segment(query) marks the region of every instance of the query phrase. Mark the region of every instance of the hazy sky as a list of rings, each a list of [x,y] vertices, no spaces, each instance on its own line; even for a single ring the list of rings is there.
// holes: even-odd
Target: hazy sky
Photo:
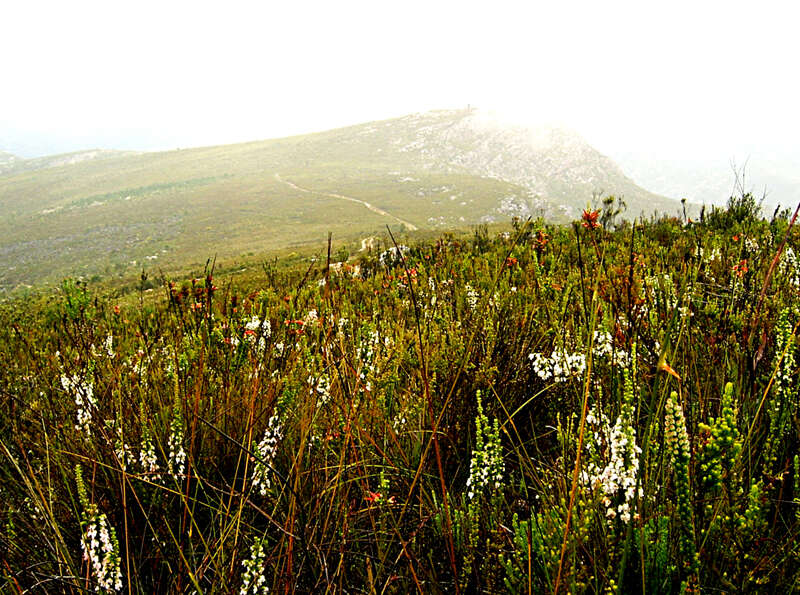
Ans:
[[[798,76],[800,8],[793,2],[633,2],[414,1],[237,2],[55,1],[5,2],[0,20],[0,49],[3,85],[0,94],[0,147],[33,154],[46,145],[62,151],[96,146],[149,149],[222,143],[288,135],[431,109],[475,105],[508,113],[520,121],[556,121],[577,130],[602,152],[641,151],[664,156],[702,157],[715,152],[772,151],[797,156],[800,136],[800,80]]]

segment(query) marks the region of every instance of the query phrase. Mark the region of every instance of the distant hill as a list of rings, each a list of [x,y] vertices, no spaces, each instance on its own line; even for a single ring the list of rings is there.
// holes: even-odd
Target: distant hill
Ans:
[[[637,187],[611,160],[594,150],[574,133],[556,128],[531,129],[501,123],[476,109],[432,112],[301,136],[223,146],[154,153],[90,151],[26,160],[0,155],[0,262],[0,290],[58,280],[65,275],[124,275],[148,266],[178,267],[204,261],[215,254],[224,259],[301,245],[310,241],[322,242],[330,230],[338,240],[352,240],[384,231],[387,224],[399,231],[451,228],[533,214],[561,222],[577,217],[595,194],[623,194],[631,216],[658,211],[678,212],[680,204]]]
[[[9,153],[0,152],[0,175],[6,175],[74,164],[92,160],[100,160],[115,157],[138,154],[137,152],[100,149],[94,149],[63,154],[25,159]]]
[[[20,157],[8,152],[0,151],[0,175],[1,175],[13,170],[15,166],[18,162],[23,161]]]

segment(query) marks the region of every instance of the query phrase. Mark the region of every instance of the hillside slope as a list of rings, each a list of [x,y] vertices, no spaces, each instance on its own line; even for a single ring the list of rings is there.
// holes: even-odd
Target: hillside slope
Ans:
[[[503,220],[516,216],[540,215],[555,221],[575,218],[596,193],[623,194],[632,216],[658,209],[675,212],[679,204],[636,187],[614,164],[572,133],[556,129],[534,130],[500,124],[474,110],[430,112],[307,135],[232,145],[155,153],[91,152],[12,162],[13,168],[0,178],[0,260],[8,265],[0,270],[0,291],[24,285],[56,281],[66,275],[125,275],[146,266],[175,267],[200,262],[215,254],[224,259],[316,241],[321,243],[329,231],[342,241],[383,231],[387,224],[398,230],[447,228]]]

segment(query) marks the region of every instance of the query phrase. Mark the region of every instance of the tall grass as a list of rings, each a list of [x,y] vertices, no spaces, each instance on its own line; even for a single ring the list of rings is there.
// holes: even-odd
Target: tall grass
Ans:
[[[68,280],[50,300],[14,302],[0,311],[0,487],[0,565],[4,591],[259,592],[574,592],[793,591],[798,579],[799,478],[796,342],[800,272],[792,256],[799,240],[789,223],[748,218],[721,229],[664,218],[605,230],[589,212],[580,225],[559,228],[530,221],[496,237],[479,228],[470,239],[452,236],[410,247],[395,246],[335,266],[320,260],[301,270],[266,269],[250,286],[216,288],[212,269],[203,278],[167,283],[158,305],[95,298],[86,286]]]

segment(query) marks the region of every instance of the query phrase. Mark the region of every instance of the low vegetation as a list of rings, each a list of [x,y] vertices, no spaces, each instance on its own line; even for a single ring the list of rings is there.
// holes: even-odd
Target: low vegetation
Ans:
[[[168,281],[161,288],[128,296],[96,295],[85,284],[68,280],[50,297],[20,299],[0,306],[0,569],[3,592],[181,592],[554,593],[791,592],[800,578],[800,469],[796,332],[800,316],[800,236],[786,216],[763,221],[754,208],[744,214],[715,211],[699,222],[673,218],[619,223],[610,212],[589,212],[570,226],[518,221],[506,233],[477,228],[471,236],[446,235],[408,246],[392,242],[337,263],[324,257],[289,269],[266,264],[259,273],[224,285],[210,265],[201,277]]]

